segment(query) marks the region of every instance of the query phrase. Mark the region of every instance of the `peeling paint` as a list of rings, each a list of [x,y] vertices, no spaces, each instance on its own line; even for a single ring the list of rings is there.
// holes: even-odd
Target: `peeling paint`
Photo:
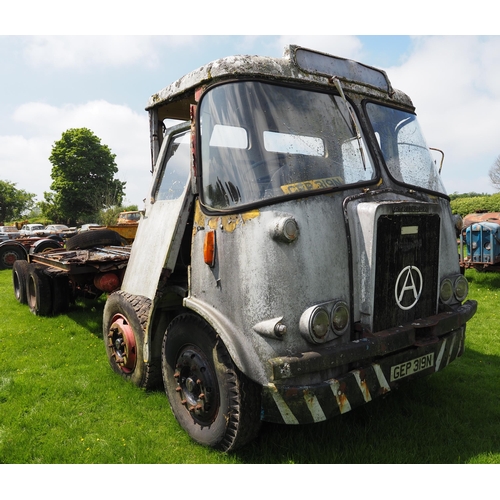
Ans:
[[[366,382],[366,379],[364,373],[363,373],[358,370],[357,370],[353,372],[355,378],[362,393],[365,402],[368,402],[372,400],[372,398]]]
[[[220,228],[224,231],[230,233],[234,231],[238,226],[258,217],[260,214],[260,210],[253,210],[239,214],[220,216],[207,216],[202,213],[199,207],[199,201],[196,204],[194,219],[194,234],[200,230],[204,230],[207,227],[214,230]]]

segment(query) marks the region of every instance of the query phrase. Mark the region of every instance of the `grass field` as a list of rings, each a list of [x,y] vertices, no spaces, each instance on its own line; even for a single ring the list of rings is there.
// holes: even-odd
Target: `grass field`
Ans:
[[[125,382],[111,371],[106,358],[101,333],[101,316],[104,302],[78,302],[67,314],[51,318],[37,317],[15,301],[11,283],[11,271],[0,271],[1,332],[0,337],[0,463],[7,464],[273,464],[409,464],[500,463],[500,332],[498,311],[500,288],[500,275],[467,271],[470,287],[469,297],[479,301],[478,314],[469,322],[465,354],[442,372],[412,383],[398,391],[335,419],[320,424],[305,426],[284,426],[265,424],[258,439],[231,455],[201,447],[192,442],[175,421],[163,392],[147,393]]]

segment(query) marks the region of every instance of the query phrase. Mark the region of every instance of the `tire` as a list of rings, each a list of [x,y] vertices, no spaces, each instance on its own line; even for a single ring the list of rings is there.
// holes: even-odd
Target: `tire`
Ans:
[[[27,286],[27,280],[29,264],[26,260],[16,260],[13,265],[13,281],[14,293],[17,301],[21,304],[27,304],[27,294],[26,290]]]
[[[121,246],[121,237],[117,232],[107,229],[99,229],[97,230],[93,230],[80,233],[70,238],[66,242],[66,250],[85,249],[101,246]]]
[[[172,410],[178,422],[191,438],[200,444],[225,451],[233,451],[255,438],[259,432],[261,403],[260,387],[240,372],[234,364],[223,342],[209,325],[199,317],[191,314],[185,314],[175,318],[168,327],[164,337],[162,349],[162,371],[165,390]]]
[[[52,295],[50,278],[43,272],[43,268],[40,268],[34,264],[29,264],[27,278],[26,295],[27,293],[27,302],[31,312],[38,316],[49,316],[52,311]]]
[[[151,304],[150,298],[128,294],[122,291],[117,291],[108,296],[105,306],[103,316],[103,338],[107,355],[111,368],[118,374],[138,387],[145,389],[157,388],[161,381],[161,369],[158,363],[144,363],[143,346],[147,321]]]
[[[15,243],[11,243],[0,246],[0,269],[12,269],[13,265],[16,260],[27,260],[27,255],[26,251],[22,245]]]
[[[52,239],[43,239],[34,243],[31,253],[34,254],[45,252],[46,250],[53,249],[60,249],[61,245],[56,241]]]

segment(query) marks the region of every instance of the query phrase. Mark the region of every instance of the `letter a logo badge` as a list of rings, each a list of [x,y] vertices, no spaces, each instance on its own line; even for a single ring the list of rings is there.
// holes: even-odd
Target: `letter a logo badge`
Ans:
[[[408,310],[414,307],[420,298],[423,286],[423,279],[420,270],[414,266],[407,266],[398,275],[395,287],[395,297],[397,305],[403,310]]]

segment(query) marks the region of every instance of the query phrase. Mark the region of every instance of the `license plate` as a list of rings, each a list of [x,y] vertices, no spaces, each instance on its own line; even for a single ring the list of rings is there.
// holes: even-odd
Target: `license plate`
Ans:
[[[434,353],[430,353],[423,356],[414,359],[391,367],[391,371],[390,378],[391,382],[395,381],[427,369],[434,366]]]

